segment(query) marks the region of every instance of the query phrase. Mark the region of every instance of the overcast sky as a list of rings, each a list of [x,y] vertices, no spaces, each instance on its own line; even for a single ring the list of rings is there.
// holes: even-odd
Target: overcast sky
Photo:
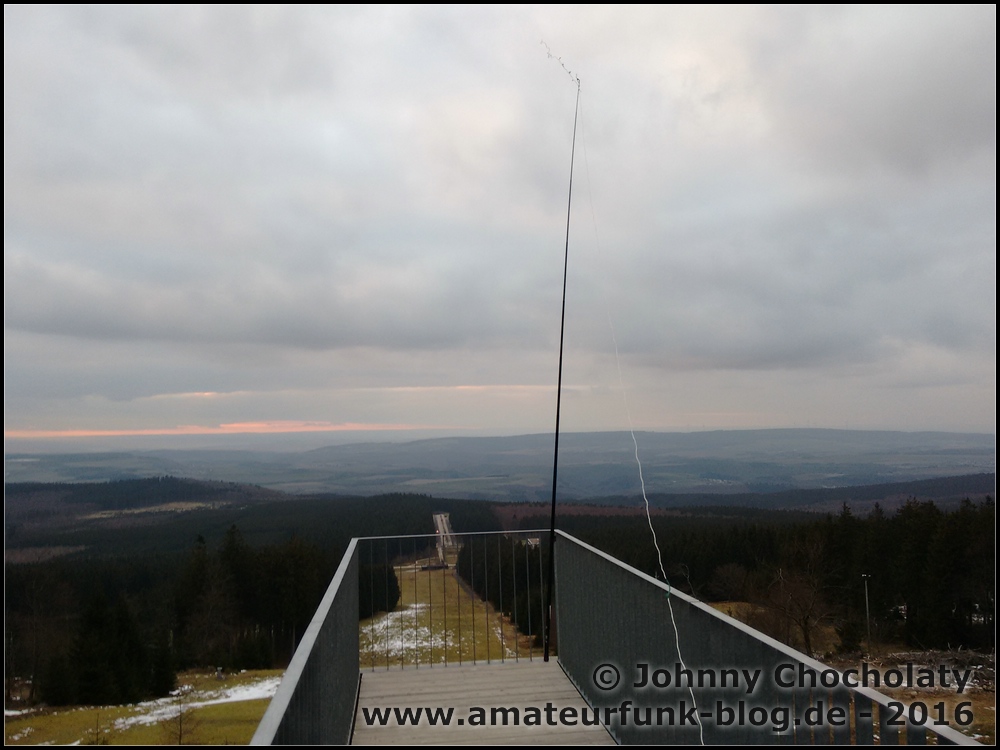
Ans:
[[[5,430],[7,437],[316,430],[431,429],[435,435],[547,432],[553,428],[566,201],[576,87],[563,65],[583,80],[570,241],[563,425],[567,430],[627,429],[623,386],[636,428],[658,430],[799,426],[996,432],[996,8],[990,7],[719,8],[631,7],[4,7],[4,148]]]

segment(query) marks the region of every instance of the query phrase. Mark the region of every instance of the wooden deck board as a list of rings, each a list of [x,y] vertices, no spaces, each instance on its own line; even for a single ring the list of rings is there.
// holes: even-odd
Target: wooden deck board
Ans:
[[[614,741],[602,726],[580,726],[580,718],[586,704],[555,661],[537,661],[499,664],[486,664],[383,671],[363,671],[353,744],[594,744],[615,745]],[[432,725],[424,717],[418,726],[398,725],[394,714],[385,726],[368,726],[364,714],[366,707],[370,716],[373,709],[405,708],[452,709],[450,726]],[[551,702],[556,718],[562,708],[571,707],[576,709],[578,725],[547,726],[545,706]],[[518,708],[520,725],[489,726],[492,708]],[[525,709],[536,707],[541,710],[541,726],[525,726]],[[483,708],[487,726],[469,725],[478,716],[473,707]]]

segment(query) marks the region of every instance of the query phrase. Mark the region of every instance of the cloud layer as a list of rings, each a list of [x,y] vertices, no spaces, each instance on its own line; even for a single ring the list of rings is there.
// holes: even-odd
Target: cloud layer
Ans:
[[[995,427],[995,8],[316,8],[5,8],[5,426],[7,430],[119,430],[303,421],[429,425],[495,432],[550,430],[574,85],[540,40],[583,80],[570,261],[566,379],[576,387],[568,420],[577,429],[620,429],[624,424],[614,346],[641,425],[652,429],[797,425],[993,431]],[[210,407],[185,393],[239,394]]]

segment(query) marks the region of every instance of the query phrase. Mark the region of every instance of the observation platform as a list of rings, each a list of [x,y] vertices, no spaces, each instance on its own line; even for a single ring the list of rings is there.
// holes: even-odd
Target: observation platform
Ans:
[[[978,745],[972,738],[911,711],[903,715],[889,698],[875,690],[838,679],[816,680],[820,673],[836,679],[836,671],[559,530],[554,547],[553,657],[545,663],[537,650],[547,559],[536,531],[447,534],[447,542],[438,535],[353,539],[250,744],[785,744],[933,744]],[[633,678],[640,666],[660,672],[682,670],[653,691]],[[663,710],[666,720],[650,721],[648,712]],[[587,726],[596,719],[595,708],[606,725]],[[746,710],[746,719],[735,720],[735,709]],[[792,684],[777,674],[800,675]],[[697,706],[698,721],[684,721]],[[819,723],[811,717],[833,717]]]

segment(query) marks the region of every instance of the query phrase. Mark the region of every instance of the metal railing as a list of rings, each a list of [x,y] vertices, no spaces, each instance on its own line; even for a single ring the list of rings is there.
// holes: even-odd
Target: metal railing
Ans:
[[[593,709],[605,710],[606,725],[621,744],[875,744],[926,744],[931,737],[939,744],[979,744],[947,726],[923,726],[891,708],[889,698],[869,688],[843,685],[825,688],[821,676],[834,670],[562,532],[556,532],[554,627],[560,665]],[[540,658],[529,637],[514,625],[535,633],[541,624],[540,597],[543,576],[536,532],[452,535],[459,543],[438,543],[436,535],[353,539],[250,744],[346,744],[351,738],[361,669],[417,668],[460,663]],[[643,727],[621,719],[624,707],[677,710],[674,720]],[[633,684],[639,664],[674,673],[670,685],[638,688]],[[780,668],[792,679],[801,671],[819,676],[816,685],[780,686],[772,678]],[[738,679],[743,670],[761,675],[751,691],[737,682],[714,681],[725,672]],[[811,726],[807,716],[815,711],[838,711],[847,720]],[[698,721],[676,720],[685,708],[697,707]],[[676,685],[685,669],[697,686]],[[612,669],[619,674],[619,683],[607,690]],[[743,715],[723,713],[744,706]],[[889,719],[903,718],[902,729]]]
[[[449,527],[434,535],[360,538],[359,543],[361,584],[360,662],[362,669],[416,668],[484,661],[488,663],[537,658],[536,636],[541,634],[543,574],[538,539],[542,531],[455,533]]]
[[[540,658],[534,635],[541,631],[542,573],[538,541],[540,530],[506,533],[499,532],[357,538],[352,540],[336,573],[295,652],[280,685],[250,744],[346,744],[351,736],[361,669],[388,669]]]
[[[359,592],[358,540],[353,539],[291,660],[290,664],[250,743],[256,745],[287,744],[348,744],[351,736],[359,681],[358,620]]]
[[[847,686],[824,687],[824,673],[832,683],[836,671],[562,532],[556,532],[556,612],[560,664],[592,707],[609,709],[610,729],[620,744],[873,744],[877,734],[880,744],[926,744],[929,735],[934,735],[938,744],[979,744],[948,726],[919,726],[889,707],[890,699],[873,689]],[[653,721],[650,726],[636,726],[636,722],[620,719],[625,706],[633,719],[669,707],[675,711],[673,722]],[[647,682],[655,669],[662,669],[658,686]],[[760,675],[751,691],[743,674]],[[901,717],[903,728],[889,721]],[[681,718],[694,705],[698,710]]]

